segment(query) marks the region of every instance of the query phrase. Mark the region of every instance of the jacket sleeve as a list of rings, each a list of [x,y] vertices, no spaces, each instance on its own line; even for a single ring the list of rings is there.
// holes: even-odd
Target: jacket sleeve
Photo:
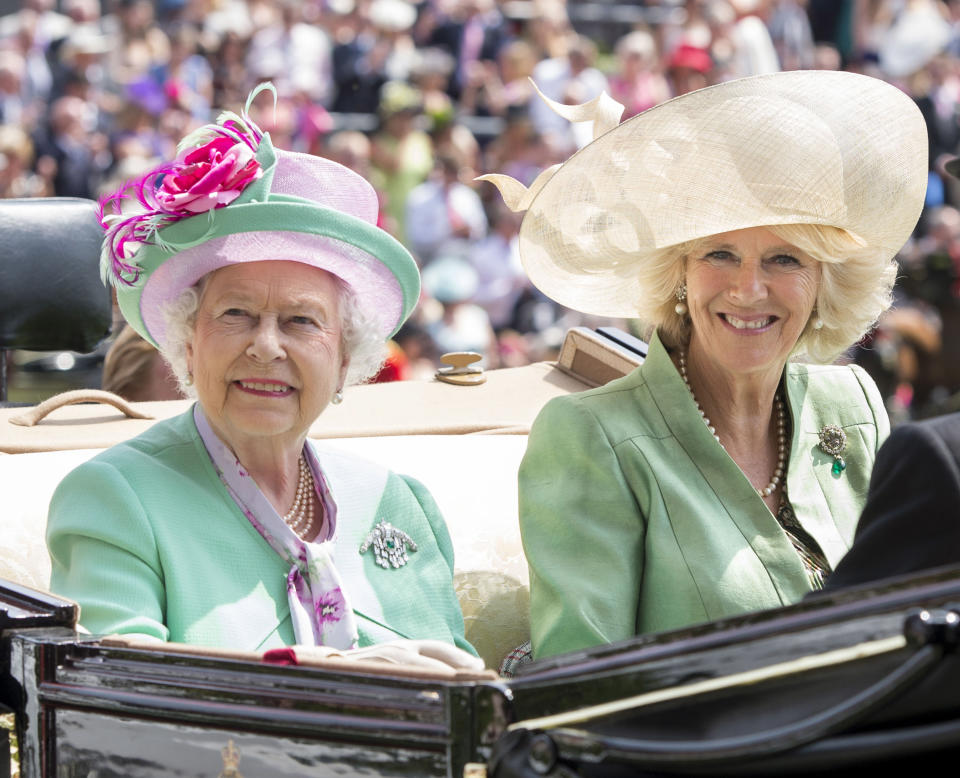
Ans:
[[[596,417],[575,397],[555,398],[544,407],[534,423],[519,474],[519,516],[523,544],[530,571],[531,603],[531,636],[535,659],[635,636],[639,593],[643,572],[645,524],[635,498],[623,474],[615,449]]]
[[[462,613],[453,583],[454,563],[454,548],[445,522],[433,497],[425,486],[415,479],[404,475],[398,476],[405,482],[417,500],[431,528],[440,552],[444,559],[449,570],[449,585],[447,589],[448,604],[442,609],[447,615],[448,626],[456,646],[475,656],[478,655],[475,649],[465,638],[465,629]]]
[[[52,591],[80,603],[80,624],[93,634],[136,633],[167,640],[170,634],[164,623],[165,601],[163,573],[151,526],[133,489],[121,473],[108,463],[92,460],[72,471],[58,486],[51,501],[46,536],[52,567],[50,587]]]

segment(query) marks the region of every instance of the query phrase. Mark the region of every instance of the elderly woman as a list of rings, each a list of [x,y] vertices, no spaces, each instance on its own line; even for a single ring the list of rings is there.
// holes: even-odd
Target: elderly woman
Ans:
[[[917,108],[901,91],[879,80],[842,72],[789,72],[732,81],[671,100],[617,126],[618,113],[559,106],[571,119],[595,118],[595,141],[526,192],[515,183],[494,178],[515,208],[527,208],[520,236],[521,257],[534,285],[567,307],[595,314],[637,318],[654,326],[645,363],[629,375],[599,388],[549,402],[535,422],[520,473],[520,521],[531,577],[532,644],[535,658],[790,603],[820,584],[851,544],[877,449],[889,431],[881,396],[863,370],[829,363],[865,333],[889,303],[897,252],[909,236],[924,204],[927,132]]]
[[[376,225],[378,202],[373,188],[358,175],[329,160],[280,150],[244,115],[226,114],[184,140],[177,160],[106,200],[105,206],[122,205],[120,214],[105,215],[104,272],[115,286],[120,307],[131,326],[160,349],[196,403],[186,414],[154,425],[143,435],[112,448],[76,469],[58,487],[50,508],[47,541],[53,563],[51,589],[81,603],[81,624],[94,633],[137,633],[162,640],[256,650],[295,644],[349,650],[388,642],[410,658],[429,653],[455,665],[474,665],[452,583],[452,545],[430,493],[416,481],[307,441],[308,430],[329,403],[341,403],[344,387],[374,374],[386,353],[385,342],[409,314],[419,294],[419,274],[410,254]]]

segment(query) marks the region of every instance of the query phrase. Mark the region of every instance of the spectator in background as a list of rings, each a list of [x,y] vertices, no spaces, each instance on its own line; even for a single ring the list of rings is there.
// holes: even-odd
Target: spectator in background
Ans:
[[[563,59],[567,54],[571,34],[575,32],[570,21],[565,0],[532,0],[531,14],[526,26],[526,35],[537,49],[539,60]]]
[[[16,125],[0,125],[0,198],[48,197],[53,194],[52,182],[32,170],[34,158],[34,146],[26,132]]]
[[[449,120],[456,112],[456,107],[446,89],[454,67],[454,60],[448,52],[436,47],[418,49],[417,57],[410,74],[410,82],[421,92],[424,112],[434,124],[439,120]]]
[[[668,99],[670,95],[670,87],[662,71],[656,42],[653,35],[647,30],[635,30],[619,39],[615,47],[617,70],[609,79],[611,97],[624,105],[623,119],[628,118],[644,111]]]
[[[439,20],[426,43],[444,49],[453,55],[456,64],[447,90],[458,99],[470,78],[470,74],[477,62],[494,62],[500,49],[510,37],[507,25],[501,13],[492,0],[452,0],[449,18]]]
[[[485,171],[501,171],[529,186],[544,168],[544,151],[546,145],[542,136],[536,131],[530,118],[528,107],[516,106],[508,111],[505,119],[506,123],[501,133],[484,148],[483,165]]]
[[[169,158],[175,153],[175,149],[169,137],[160,131],[155,118],[138,102],[131,100],[123,101],[120,109],[113,118],[113,125],[110,137],[110,153],[112,165],[109,172],[111,178],[119,176],[120,180],[113,180],[108,188],[111,192],[120,187],[124,180],[135,178],[147,170],[158,165],[163,158]]]
[[[588,37],[577,35],[572,38],[568,54],[568,77],[563,93],[562,102],[569,105],[579,105],[587,102],[605,92],[610,92],[606,76],[595,67],[597,52],[596,45]],[[592,122],[580,122],[570,125],[577,148],[581,148],[592,139]]]
[[[424,115],[433,146],[435,155],[447,154],[459,157],[462,163],[461,176],[462,180],[470,180],[481,172],[480,145],[472,130],[459,119],[463,113],[444,90],[453,67],[452,57],[446,52],[434,47],[419,51],[417,61],[411,73],[411,82],[421,92]]]
[[[270,80],[282,94],[303,92],[316,102],[326,105],[332,100],[334,89],[332,69],[332,45],[328,35],[321,27],[303,20],[303,5],[297,0],[280,0],[277,4],[278,17],[275,22],[253,32],[247,56],[247,68],[255,80]]]
[[[150,69],[168,61],[170,53],[169,39],[163,29],[156,24],[153,4],[148,0],[120,0],[116,5],[116,21],[118,28],[118,44],[110,53],[106,60],[106,66],[119,87],[136,91],[137,87],[149,77]]]
[[[470,65],[459,101],[462,109],[466,114],[488,116],[502,116],[513,106],[528,106],[534,93],[530,80],[533,75],[537,61],[535,49],[526,41],[515,40],[503,46],[498,54],[496,63],[475,61]]]
[[[679,45],[671,52],[667,61],[666,72],[673,96],[678,96],[707,86],[711,84],[710,74],[713,68],[713,62],[709,52],[703,48],[684,43]]]
[[[806,13],[804,0],[773,0],[770,8],[767,24],[780,64],[784,70],[794,70],[814,68],[814,42],[809,18]]]
[[[332,72],[334,83],[334,94],[330,110],[343,113],[375,113],[379,102],[379,91],[388,78],[385,71],[385,65],[389,52],[387,41],[379,37],[371,24],[367,3],[354,4],[340,13],[334,12],[331,25],[333,41],[332,58]]]
[[[424,307],[435,307],[441,305],[434,300],[427,299],[425,305],[421,304],[411,317],[401,328],[395,336],[393,341],[403,352],[405,361],[400,370],[401,380],[433,380],[440,363],[440,354],[437,345],[433,340],[422,322],[424,318]]]
[[[411,30],[416,19],[416,8],[407,0],[372,0],[369,13],[371,23],[375,36],[387,53],[383,65],[383,71],[387,80],[409,80],[413,69],[419,60],[417,49],[411,34]]]
[[[15,51],[9,50],[0,50],[0,122],[7,124],[31,124],[27,119],[29,113],[26,108],[22,90],[24,70],[24,63],[22,55]]]
[[[484,355],[479,365],[488,369],[497,367],[499,363],[496,337],[486,311],[471,300],[478,289],[479,277],[474,267],[461,255],[453,253],[438,257],[424,269],[422,276],[424,292],[440,304],[439,315],[426,323],[426,329],[437,347],[439,354],[461,351],[471,351]]]
[[[725,29],[731,44],[730,59],[727,70],[729,77],[736,78],[777,72],[781,70],[779,59],[765,20],[769,12],[769,0],[730,0],[729,6],[733,13],[732,23]]]
[[[245,87],[247,76],[246,59],[248,55],[249,39],[236,30],[228,29],[218,39],[209,56],[212,66],[212,86],[213,96],[212,103],[216,105],[241,105],[247,92]]]
[[[425,267],[437,256],[443,254],[457,254],[462,256],[468,252],[470,244],[483,238],[487,231],[487,219],[479,196],[474,189],[460,180],[461,162],[456,156],[438,157],[432,176],[411,191],[406,206],[406,233],[408,244],[421,266]]]
[[[406,201],[412,189],[424,181],[433,167],[434,159],[431,139],[425,131],[417,126],[417,118],[422,115],[422,97],[419,91],[404,82],[388,82],[381,88],[379,108],[380,128],[373,134],[371,149],[371,181],[381,196],[387,221],[386,228],[402,242],[406,242]]]
[[[477,286],[472,299],[485,310],[495,333],[514,326],[514,312],[522,293],[531,287],[520,262],[517,238],[522,215],[512,212],[500,202],[495,202],[492,207],[492,229],[486,237],[469,245],[468,260],[477,273]]]
[[[919,71],[949,44],[952,32],[950,25],[944,15],[943,3],[933,0],[909,0],[883,25],[882,31],[877,37],[879,65],[885,78],[891,80],[906,78]]]
[[[335,95],[331,106],[334,111],[352,113],[372,113],[376,111],[380,87],[389,80],[407,81],[419,56],[410,32],[416,19],[416,9],[407,0],[374,0],[370,3],[356,3],[333,17],[332,29],[334,41],[333,58],[333,76],[335,83]]]
[[[74,27],[58,49],[59,56],[54,64],[52,94],[58,97],[70,94],[81,97],[99,113],[116,111],[120,103],[115,85],[111,81],[105,65],[105,58],[116,44],[115,40],[103,32],[94,24],[83,24]]]
[[[51,107],[48,128],[48,135],[39,146],[41,156],[49,158],[56,166],[53,178],[54,194],[60,196],[90,198],[95,197],[102,176],[110,159],[105,154],[107,142],[103,135],[94,132],[88,121],[89,112],[87,104],[80,97],[66,96],[57,99]]]
[[[9,43],[12,49],[19,52],[23,58],[24,66],[21,83],[21,90],[25,103],[36,108],[31,112],[34,116],[40,113],[41,107],[46,105],[51,97],[52,75],[48,59],[53,49],[54,42],[62,38],[47,38],[45,32],[41,29],[42,17],[30,10],[24,10],[20,15],[21,24],[15,36]]]
[[[176,379],[155,347],[140,336],[130,327],[125,325],[110,347],[104,360],[102,388],[133,402],[183,399],[184,395],[179,391]]]
[[[170,35],[170,56],[168,61],[151,69],[150,76],[169,101],[187,112],[199,124],[211,119],[213,92],[213,71],[200,46],[200,35],[195,27],[183,23],[173,26]]]
[[[533,71],[532,77],[541,93],[551,100],[563,104],[581,104],[609,89],[606,77],[593,67],[596,52],[592,43],[582,36],[569,33],[561,55],[544,59],[537,63]],[[536,99],[529,102],[530,116],[536,131],[548,139],[549,143],[559,148],[561,154],[567,155],[586,141],[591,129],[590,122],[573,125],[556,114],[543,100]]]
[[[370,166],[371,144],[369,139],[363,132],[343,130],[335,133],[328,137],[322,155],[347,167],[366,178],[369,174]]]
[[[813,53],[813,69],[824,70],[842,70],[842,61],[840,53],[833,44],[825,43],[819,43],[815,45]]]
[[[430,135],[433,145],[435,156],[452,156],[460,159],[460,180],[468,182],[480,174],[481,162],[481,150],[479,142],[469,127],[457,118],[452,112],[445,116],[434,113],[428,116],[430,124]]]
[[[24,0],[19,10],[0,17],[0,40],[6,41],[19,35],[25,23],[32,28],[34,38],[45,53],[52,42],[62,38],[69,32],[70,18],[56,10],[55,0]]]

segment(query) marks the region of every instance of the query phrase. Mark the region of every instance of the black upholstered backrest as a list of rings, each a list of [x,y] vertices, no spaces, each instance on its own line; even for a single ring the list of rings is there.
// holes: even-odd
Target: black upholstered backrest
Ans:
[[[0,201],[0,349],[26,349],[40,351],[65,350],[89,353],[109,334],[111,323],[111,293],[100,281],[99,260],[102,231],[96,216],[95,201],[77,198],[36,198]]]

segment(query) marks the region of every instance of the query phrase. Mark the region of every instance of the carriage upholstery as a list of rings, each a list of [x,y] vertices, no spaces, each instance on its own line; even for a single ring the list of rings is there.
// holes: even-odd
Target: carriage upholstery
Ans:
[[[419,479],[431,490],[446,520],[455,546],[455,583],[465,619],[467,637],[491,667],[496,667],[508,650],[528,638],[528,577],[517,526],[516,471],[527,440],[524,435],[407,435],[328,440],[323,445],[343,449]],[[47,509],[53,490],[66,473],[102,449],[77,449],[0,456],[0,489],[4,504],[0,516],[0,577],[39,589],[48,588],[50,564],[44,541]]]

